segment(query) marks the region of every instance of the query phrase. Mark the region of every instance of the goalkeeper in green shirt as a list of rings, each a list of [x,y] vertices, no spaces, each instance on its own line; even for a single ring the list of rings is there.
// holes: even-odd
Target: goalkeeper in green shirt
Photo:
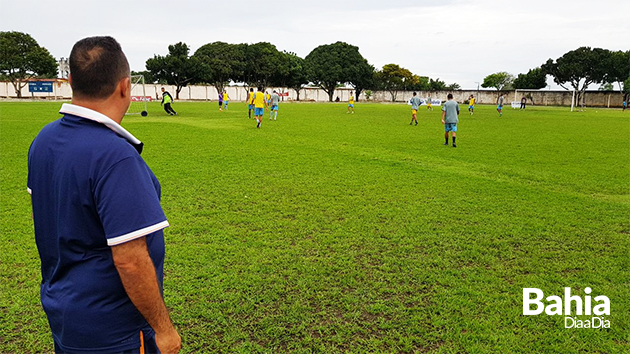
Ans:
[[[164,87],[161,88],[162,94],[162,98],[161,105],[163,105],[165,110],[167,114],[172,115],[177,115],[177,111],[176,113],[171,106],[171,102],[173,102],[173,98],[172,97],[168,91],[165,91]]]

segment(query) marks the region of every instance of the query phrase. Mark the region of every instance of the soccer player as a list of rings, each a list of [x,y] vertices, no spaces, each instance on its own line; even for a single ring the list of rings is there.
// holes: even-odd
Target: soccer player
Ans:
[[[252,95],[252,100],[254,107],[254,114],[257,121],[257,128],[260,128],[264,114],[264,110],[267,106],[265,99],[265,95],[263,92],[262,87],[258,87],[258,92]]]
[[[223,103],[223,95],[224,94],[220,93],[219,92],[218,97],[219,111],[222,111]]]
[[[418,124],[417,118],[417,114],[420,104],[421,106],[421,101],[416,92],[413,92],[413,96],[410,100],[410,102],[412,106],[412,118],[410,124],[411,125],[415,122],[416,127]]]
[[[447,97],[447,100],[442,107],[442,123],[445,129],[445,141],[444,145],[448,145],[449,132],[451,132],[453,147],[456,147],[456,134],[457,130],[458,116],[460,112],[457,102],[453,100],[453,95],[449,93]]]
[[[230,99],[228,94],[226,89],[225,91],[224,89],[223,96],[224,108],[227,112],[228,108],[229,100]]]
[[[473,95],[471,94],[469,98],[469,105],[468,109],[470,113],[470,115],[473,115],[474,113],[475,103],[475,99]]]
[[[429,110],[433,111],[432,105],[432,101],[430,96],[429,96],[426,101],[427,105],[427,110]]]
[[[521,100],[520,109],[526,109],[526,105],[527,99],[524,95]]]
[[[272,115],[273,117],[274,115],[273,120],[277,120],[278,111],[278,107],[280,99],[279,95],[278,95],[277,91],[274,90],[272,96],[271,94],[270,105],[271,106],[270,113],[270,120],[272,120]]]
[[[502,117],[502,110],[504,99],[503,95],[502,93],[498,99],[498,103],[497,110],[499,114],[500,117]]]
[[[171,95],[168,91],[165,91],[164,87],[161,88],[162,94],[162,98],[161,105],[163,105],[165,110],[167,114],[172,115],[177,115],[177,111],[176,113],[171,106],[171,101],[172,103],[173,99]]]
[[[252,88],[250,88],[247,98],[248,108],[248,118],[251,119],[251,113],[253,109],[254,111],[254,101],[253,103],[254,96],[254,89]]]
[[[623,107],[622,111],[625,111],[627,107],[627,100],[624,99],[623,103]]]
[[[353,94],[351,92],[350,97],[348,103],[348,109],[347,114],[351,112],[354,114],[355,113],[354,106],[355,101],[354,100]]]

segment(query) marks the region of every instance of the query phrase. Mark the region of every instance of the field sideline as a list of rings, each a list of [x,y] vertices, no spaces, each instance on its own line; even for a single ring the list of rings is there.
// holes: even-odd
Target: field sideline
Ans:
[[[162,184],[162,204],[171,225],[166,231],[165,299],[182,337],[184,353],[242,352],[296,353],[383,352],[482,353],[558,352],[624,353],[630,346],[630,115],[628,111],[597,109],[571,113],[567,107],[529,107],[523,112],[506,106],[500,119],[493,106],[480,105],[472,118],[462,103],[456,148],[444,146],[440,107],[431,112],[421,107],[417,126],[410,126],[410,105],[356,103],[356,114],[346,114],[346,104],[300,103],[281,104],[277,121],[269,121],[268,112],[259,130],[242,103],[229,103],[230,111],[218,112],[216,102],[174,103],[178,116],[167,116],[157,102],[149,105],[149,117],[127,116],[122,125],[146,144],[142,155]],[[34,240],[29,197],[26,192],[27,152],[31,141],[44,125],[57,118],[61,103],[43,102],[22,103],[0,102],[0,353],[40,353],[54,350],[47,322],[39,301],[39,260]],[[525,287],[541,288],[546,295],[563,295],[565,286],[581,297],[585,287],[593,288],[593,297],[605,294],[611,301],[610,329],[564,329],[565,316],[522,316],[522,293]]]

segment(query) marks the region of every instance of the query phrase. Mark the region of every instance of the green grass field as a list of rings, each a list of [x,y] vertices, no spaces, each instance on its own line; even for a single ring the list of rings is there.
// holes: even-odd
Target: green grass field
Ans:
[[[462,107],[457,148],[444,147],[440,111],[419,110],[419,126],[410,126],[410,105],[357,103],[355,115],[347,114],[345,104],[282,104],[278,121],[270,122],[267,117],[258,131],[242,103],[231,103],[229,112],[217,112],[216,103],[175,103],[179,116],[168,117],[155,102],[149,108],[149,117],[129,116],[122,125],[146,144],[143,156],[162,184],[162,205],[172,226],[166,230],[165,300],[183,338],[183,353],[250,352],[278,353],[403,352],[456,353],[626,353],[630,351],[630,114],[615,110],[592,109],[572,114],[567,108],[529,107],[525,112],[506,108],[501,119],[492,106],[479,106],[473,117]],[[60,103],[2,103],[0,110],[0,353],[50,352],[53,348],[47,321],[39,302],[39,260],[34,240],[29,197],[26,191],[27,149],[42,126],[57,118]],[[546,295],[563,295],[565,286],[581,297],[586,286],[611,300],[610,329],[564,329],[564,316],[522,316],[524,287],[541,288]]]

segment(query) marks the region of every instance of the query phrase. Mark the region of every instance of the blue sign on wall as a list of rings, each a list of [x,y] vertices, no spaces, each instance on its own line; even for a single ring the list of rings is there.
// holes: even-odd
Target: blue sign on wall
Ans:
[[[29,92],[33,93],[34,92],[53,92],[53,82],[35,81],[37,82],[29,82]]]

